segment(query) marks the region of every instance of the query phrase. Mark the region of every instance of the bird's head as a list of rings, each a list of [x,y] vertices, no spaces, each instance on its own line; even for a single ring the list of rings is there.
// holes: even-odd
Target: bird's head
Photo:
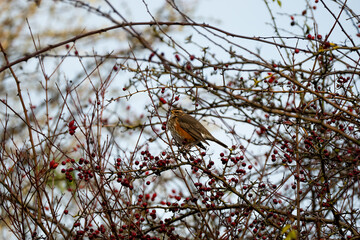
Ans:
[[[176,108],[171,110],[171,115],[176,116],[178,116],[184,114],[183,110]]]

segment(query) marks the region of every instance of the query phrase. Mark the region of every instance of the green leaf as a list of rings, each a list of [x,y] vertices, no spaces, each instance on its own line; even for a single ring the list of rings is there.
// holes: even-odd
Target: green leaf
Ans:
[[[288,224],[282,229],[281,234],[285,234],[283,233],[287,232],[287,230],[289,230],[291,226],[291,225]]]
[[[297,231],[296,230],[292,230],[287,236],[285,240],[290,240],[297,239]]]
[[[281,8],[282,4],[280,0],[277,0],[278,5],[279,5]]]
[[[192,35],[188,36],[186,39],[185,37],[185,42],[187,43],[191,43],[192,41]]]
[[[297,239],[297,231],[295,230],[291,230],[286,236],[285,240],[290,240]],[[288,232],[288,230],[292,227],[290,226],[292,225],[288,224],[281,230],[281,234],[283,234],[287,232]]]

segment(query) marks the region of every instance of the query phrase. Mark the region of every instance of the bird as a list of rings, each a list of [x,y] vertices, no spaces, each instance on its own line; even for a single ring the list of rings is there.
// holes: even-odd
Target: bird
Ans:
[[[206,150],[202,142],[208,144],[207,140],[215,142],[225,148],[228,148],[227,145],[222,142],[214,137],[212,135],[200,122],[193,117],[186,113],[180,109],[171,109],[171,115],[168,121],[167,126],[170,131],[173,138],[177,144],[187,146],[192,146],[196,145]]]

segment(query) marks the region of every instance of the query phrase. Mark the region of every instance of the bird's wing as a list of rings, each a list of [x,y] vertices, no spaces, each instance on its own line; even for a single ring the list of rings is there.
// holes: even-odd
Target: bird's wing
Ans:
[[[194,118],[189,115],[182,115],[184,116],[179,116],[179,121],[180,127],[186,130],[193,138],[204,142],[208,144],[205,139],[202,133],[205,133],[205,135],[209,134],[207,129],[199,122]]]

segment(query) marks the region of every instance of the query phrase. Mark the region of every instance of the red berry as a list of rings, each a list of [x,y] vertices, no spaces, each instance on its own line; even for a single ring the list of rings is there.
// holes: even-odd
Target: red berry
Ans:
[[[59,164],[56,162],[54,161],[56,160],[54,160],[50,161],[50,165],[49,163],[51,169],[56,169]]]
[[[155,54],[156,53],[152,52],[149,57],[148,61],[151,61],[152,59],[155,55]]]
[[[299,53],[300,50],[296,48],[295,51],[296,54]]]
[[[194,55],[190,55],[190,59],[192,62],[195,58],[195,56]]]
[[[74,126],[75,121],[73,120],[71,121],[70,121],[68,125],[69,127],[70,128]]]
[[[186,64],[186,68],[189,72],[191,69],[191,64],[189,63]]]
[[[167,103],[165,99],[162,97],[159,99],[162,104],[166,104]]]

